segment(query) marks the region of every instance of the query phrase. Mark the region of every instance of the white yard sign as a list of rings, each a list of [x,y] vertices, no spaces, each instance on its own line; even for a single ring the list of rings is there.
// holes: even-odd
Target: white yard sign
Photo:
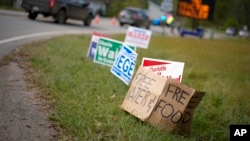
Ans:
[[[136,63],[137,55],[137,54],[134,50],[129,47],[125,45],[124,44],[120,51],[111,69],[111,72],[120,79],[126,84],[129,85],[130,82],[133,76],[134,71]]]
[[[150,40],[152,32],[151,30],[148,30],[140,28],[129,26],[124,43],[131,45],[133,45],[137,47],[143,48],[147,49],[150,41]]]
[[[162,76],[167,78],[171,78],[176,80],[180,82],[182,81],[184,67],[184,63],[183,62],[179,62],[163,60],[147,58],[143,58],[142,65],[145,68],[147,68],[151,70],[151,71],[156,73]]]

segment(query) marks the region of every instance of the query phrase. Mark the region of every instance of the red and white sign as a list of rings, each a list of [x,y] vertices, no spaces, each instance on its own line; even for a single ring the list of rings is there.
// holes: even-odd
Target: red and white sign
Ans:
[[[131,45],[142,48],[148,48],[148,47],[150,40],[152,32],[151,30],[147,30],[142,28],[140,28],[129,26],[124,43],[125,43],[129,45]]]
[[[148,58],[143,58],[142,62],[142,66],[151,70],[151,71],[156,73],[162,76],[167,78],[171,78],[176,80],[180,82],[182,81],[182,79],[184,68],[184,64],[183,62],[179,62],[163,60]]]

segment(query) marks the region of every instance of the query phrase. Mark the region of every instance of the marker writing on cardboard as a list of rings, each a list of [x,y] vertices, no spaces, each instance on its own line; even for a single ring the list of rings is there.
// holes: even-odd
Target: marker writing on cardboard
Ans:
[[[154,110],[154,111],[161,110],[161,112],[160,112],[162,116],[162,117],[166,118],[170,118],[170,121],[175,124],[177,124],[181,122],[182,123],[188,123],[191,119],[191,115],[190,113],[186,111],[182,112],[179,110],[176,111],[176,110],[172,104],[162,99],[157,103],[157,104]]]
[[[150,97],[151,92],[147,90],[149,89],[148,87],[152,85],[153,82],[155,82],[155,79],[146,76],[146,75],[139,73],[135,76],[135,82],[137,85],[138,86],[131,87],[126,98],[126,100],[133,102],[144,107],[146,105],[148,108],[146,112],[148,112],[152,107],[153,109],[152,105],[155,101],[156,100],[156,96],[152,97],[152,96]]]
[[[191,121],[192,115],[191,113],[187,111],[183,111],[183,112],[175,108],[172,103],[165,101],[167,100],[161,99],[156,105],[154,111],[160,110],[162,117],[166,118],[170,118],[170,121],[175,124],[182,123],[187,123]],[[190,95],[190,94],[179,87],[172,84],[169,84],[167,90],[165,94],[165,97],[169,97],[178,103],[182,105],[183,105]],[[188,103],[187,108],[192,109],[194,108],[196,103],[195,99],[199,97],[193,97],[192,96]]]
[[[144,108],[145,104],[148,108],[146,112],[148,112],[152,107],[153,109],[152,105],[156,99],[156,97],[155,95],[152,99],[152,97],[150,97],[151,92],[142,88],[138,87],[134,86],[136,87],[131,87],[131,89],[129,91],[127,97],[126,95],[126,100],[130,101],[138,105],[142,105]]]
[[[141,86],[146,89],[150,89],[147,87],[153,84],[152,83],[156,81],[155,79],[148,77],[144,74],[140,73],[138,73],[135,78],[135,83],[140,86]]]
[[[174,100],[182,105],[184,105],[184,103],[183,103],[190,94],[183,90],[179,87],[172,84],[169,84],[167,91],[165,95],[166,98],[167,96],[172,94],[172,99],[174,99]]]

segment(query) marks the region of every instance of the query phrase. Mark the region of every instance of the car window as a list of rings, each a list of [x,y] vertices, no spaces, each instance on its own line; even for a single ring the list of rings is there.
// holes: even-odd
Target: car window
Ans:
[[[148,18],[148,16],[144,11],[140,11],[140,15],[144,18]]]
[[[129,14],[136,14],[137,12],[133,10],[129,10],[129,12],[128,10]]]

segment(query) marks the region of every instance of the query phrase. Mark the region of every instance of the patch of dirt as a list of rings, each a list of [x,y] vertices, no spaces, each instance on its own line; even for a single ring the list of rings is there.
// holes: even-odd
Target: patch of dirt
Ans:
[[[19,62],[15,61],[11,61],[0,65],[0,141],[50,141],[59,140],[61,132],[61,129],[56,126],[56,124],[49,120],[48,121],[48,116],[52,113],[48,111],[49,107],[46,98],[39,94],[39,90],[32,87],[28,87],[32,80],[29,77],[30,70]]]

